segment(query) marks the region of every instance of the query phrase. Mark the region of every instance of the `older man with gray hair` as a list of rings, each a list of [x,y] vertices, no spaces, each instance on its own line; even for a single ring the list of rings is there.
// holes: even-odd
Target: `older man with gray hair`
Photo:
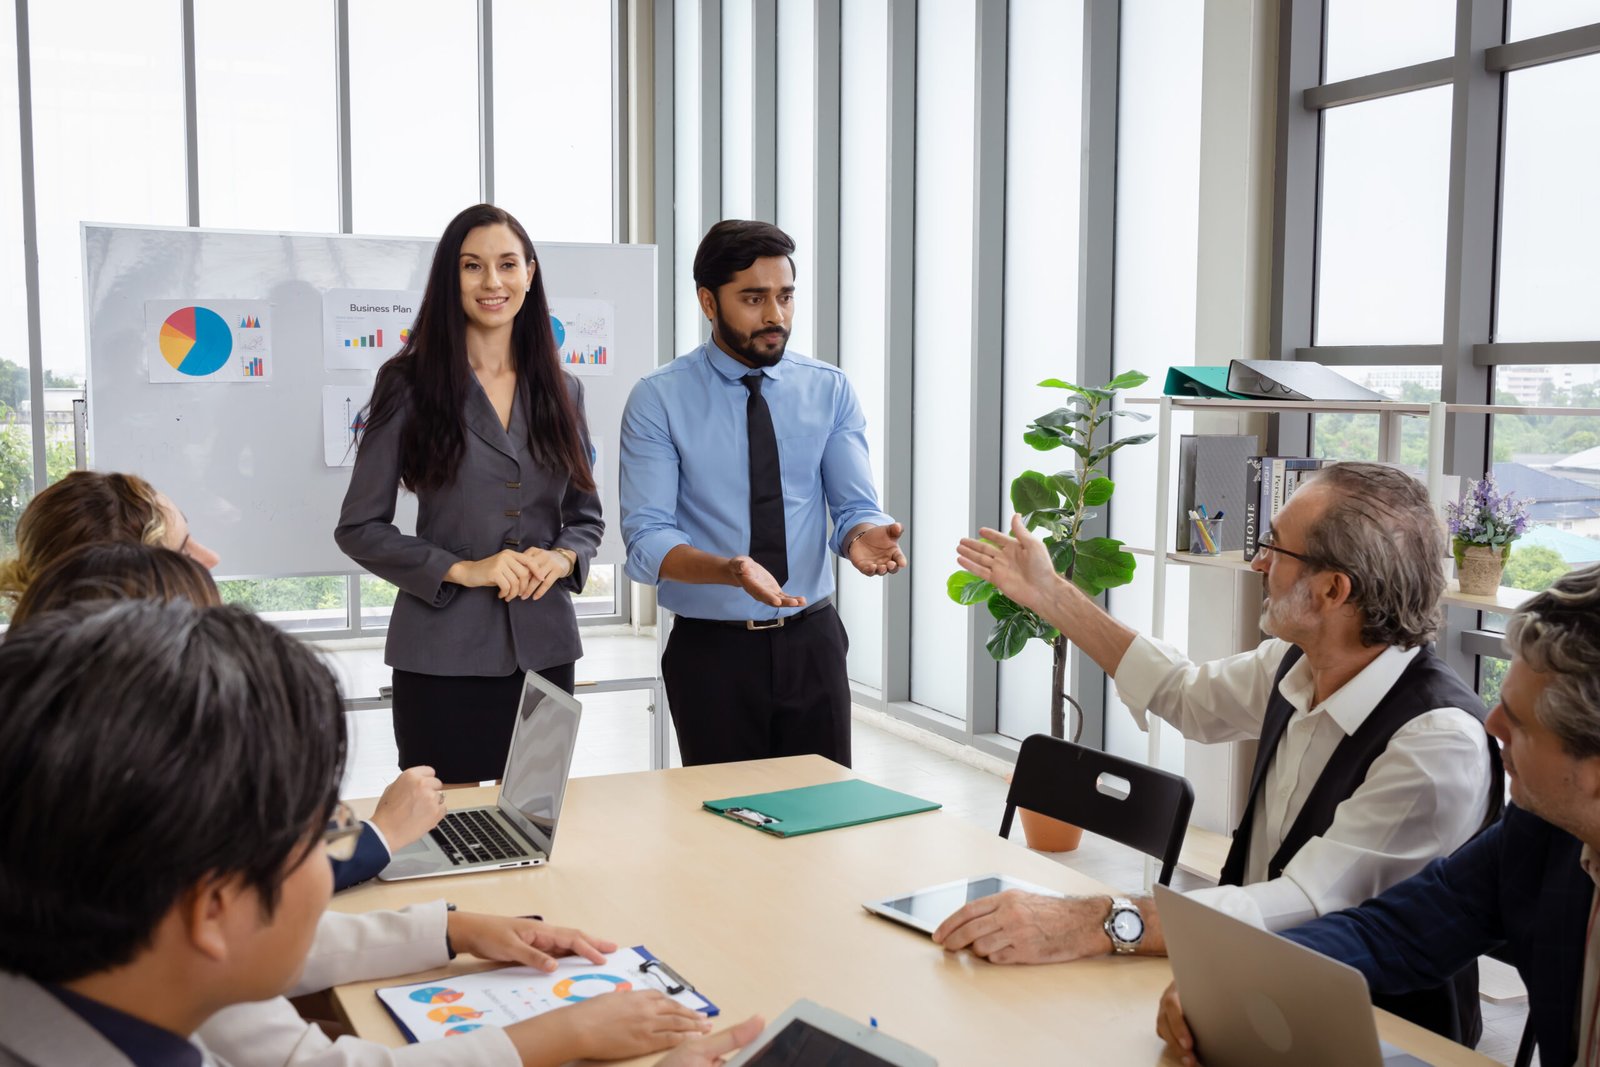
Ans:
[[[1484,731],[1482,700],[1428,647],[1439,624],[1444,532],[1421,484],[1405,473],[1379,464],[1343,463],[1328,466],[1296,492],[1265,533],[1252,567],[1264,576],[1267,596],[1260,626],[1271,637],[1254,650],[1201,665],[1124,625],[1056,572],[1043,545],[1013,516],[1011,537],[989,528],[959,544],[960,564],[1055,625],[1108,673],[1142,729],[1151,711],[1191,739],[1208,742],[1260,739],[1249,795],[1217,888],[1198,891],[1212,905],[1269,930],[1284,929],[1364,901],[1458,848],[1499,814],[1502,783],[1497,753]],[[1158,914],[1148,897],[1049,898],[1013,891],[971,902],[944,921],[933,937],[948,950],[967,949],[996,963],[1047,963],[1109,953],[1165,954]],[[1451,982],[1381,1004],[1447,1036],[1474,1042],[1479,1033],[1475,967]]]
[[[1600,928],[1593,920],[1600,903],[1600,604],[1600,566],[1569,573],[1525,604],[1510,620],[1505,640],[1513,657],[1487,728],[1501,743],[1513,802],[1500,822],[1465,847],[1361,906],[1328,915],[1283,935],[1361,970],[1374,993],[1398,993],[1432,985],[1487,951],[1502,945],[1524,980],[1529,996],[1529,1015],[1543,1064],[1589,1067],[1600,1062]],[[1203,1053],[1184,1021],[1176,990],[1168,989],[1156,1028],[1187,1064]]]

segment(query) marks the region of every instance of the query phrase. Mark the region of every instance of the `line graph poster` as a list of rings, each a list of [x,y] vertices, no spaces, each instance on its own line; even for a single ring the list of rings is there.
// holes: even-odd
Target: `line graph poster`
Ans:
[[[422,293],[417,291],[360,289],[333,289],[325,292],[323,300],[324,364],[326,369],[359,369],[376,370],[386,360],[399,352],[409,335],[421,302]]]
[[[612,374],[615,357],[613,350],[614,338],[615,308],[611,301],[568,297],[551,297],[549,301],[552,328],[562,368],[579,376],[608,376]]]
[[[146,370],[149,382],[180,384],[267,381],[271,375],[270,305],[263,301],[225,300],[154,300],[145,302]]]
[[[325,466],[333,468],[353,466],[355,459],[355,444],[356,432],[360,425],[361,413],[370,399],[373,384],[369,382],[361,385],[323,385],[322,390],[322,429]]]

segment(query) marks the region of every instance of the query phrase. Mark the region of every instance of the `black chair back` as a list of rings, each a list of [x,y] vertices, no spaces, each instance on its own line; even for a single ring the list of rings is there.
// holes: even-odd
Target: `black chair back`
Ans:
[[[999,836],[1009,836],[1015,809],[1020,807],[1068,822],[1138,850],[1161,861],[1160,884],[1168,885],[1184,839],[1193,803],[1193,786],[1181,776],[1038,733],[1024,740],[1016,762]]]

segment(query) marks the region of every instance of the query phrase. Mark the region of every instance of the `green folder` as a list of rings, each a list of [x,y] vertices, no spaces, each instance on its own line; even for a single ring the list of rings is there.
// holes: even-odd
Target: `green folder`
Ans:
[[[1178,366],[1170,367],[1165,381],[1164,392],[1167,396],[1183,397],[1251,399],[1243,394],[1229,391],[1227,385],[1229,366]]]
[[[712,812],[780,837],[790,837],[897,817],[937,809],[940,804],[888,789],[860,780],[847,780],[767,793],[704,801],[703,806]]]

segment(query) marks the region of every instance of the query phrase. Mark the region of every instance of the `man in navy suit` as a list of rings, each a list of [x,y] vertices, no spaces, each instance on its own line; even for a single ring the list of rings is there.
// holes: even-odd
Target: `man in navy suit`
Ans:
[[[1283,933],[1285,937],[1360,969],[1374,993],[1398,993],[1437,984],[1480,955],[1504,945],[1526,985],[1542,1064],[1592,1066],[1600,1063],[1600,932],[1594,921],[1600,886],[1600,567],[1570,573],[1530,601],[1510,620],[1505,641],[1514,657],[1487,727],[1500,742],[1513,803],[1502,820],[1452,854],[1358,907],[1335,912]],[[1196,1063],[1196,1050],[1174,988],[1169,987],[1159,1008],[1157,1031],[1188,1065]]]

